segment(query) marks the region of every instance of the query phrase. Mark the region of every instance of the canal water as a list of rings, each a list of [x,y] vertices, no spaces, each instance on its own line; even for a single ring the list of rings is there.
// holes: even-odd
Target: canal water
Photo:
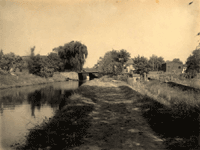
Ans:
[[[81,83],[77,81],[68,81],[66,82],[60,82],[43,85],[31,86],[23,87],[19,88],[15,88],[0,90],[0,146],[0,150],[7,150],[11,149],[10,145],[20,141],[23,142],[29,130],[36,125],[41,124],[43,120],[52,117],[57,110],[58,110],[63,98],[71,95],[72,91],[78,88],[83,82]]]

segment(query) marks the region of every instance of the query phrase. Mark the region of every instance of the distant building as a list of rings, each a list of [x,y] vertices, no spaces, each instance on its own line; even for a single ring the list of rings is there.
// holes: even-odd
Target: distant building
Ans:
[[[182,73],[185,73],[187,68],[187,65],[183,65],[183,68]]]
[[[180,62],[174,62],[170,61],[172,62],[167,62],[163,64],[162,65],[162,69],[164,72],[177,73],[182,73],[183,69],[183,64]]]
[[[135,70],[134,63],[132,59],[128,60],[124,65],[124,71],[122,72],[127,73],[131,73]]]

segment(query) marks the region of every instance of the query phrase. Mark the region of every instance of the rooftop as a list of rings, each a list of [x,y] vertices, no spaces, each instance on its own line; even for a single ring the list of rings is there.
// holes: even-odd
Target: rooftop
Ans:
[[[134,64],[133,60],[131,59],[130,59],[125,63],[126,65],[133,64]]]

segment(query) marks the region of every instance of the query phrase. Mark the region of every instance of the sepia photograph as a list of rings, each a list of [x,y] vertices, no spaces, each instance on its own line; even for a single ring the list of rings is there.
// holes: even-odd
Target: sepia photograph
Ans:
[[[200,150],[200,0],[0,0],[0,150]]]

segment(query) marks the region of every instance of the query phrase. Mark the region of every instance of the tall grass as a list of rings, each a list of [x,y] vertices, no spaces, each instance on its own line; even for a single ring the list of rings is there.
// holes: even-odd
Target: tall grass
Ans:
[[[143,83],[139,82],[133,84],[129,83],[134,89],[144,94],[153,98],[161,103],[175,108],[176,107],[183,107],[183,105],[187,107],[183,108],[186,109],[192,107],[197,107],[197,109],[200,105],[200,93],[191,90],[183,91],[177,87],[171,87],[165,83],[162,83],[156,80],[152,81],[146,82]]]
[[[184,74],[180,74],[164,73],[161,74],[157,73],[154,72],[153,74],[152,72],[148,74],[148,77],[152,79],[158,80],[163,82],[167,81],[168,82],[173,82],[184,85],[190,86],[195,88],[199,88],[200,90],[200,79],[199,75],[196,77],[192,79],[188,79],[184,77]]]
[[[49,83],[54,82],[66,81],[66,78],[63,76],[59,74],[55,74],[54,76],[49,78],[45,78],[30,74],[28,73],[18,72],[16,73],[15,74],[15,75],[8,74],[4,75],[0,74],[0,89],[16,87],[26,86],[29,85],[33,85]]]

